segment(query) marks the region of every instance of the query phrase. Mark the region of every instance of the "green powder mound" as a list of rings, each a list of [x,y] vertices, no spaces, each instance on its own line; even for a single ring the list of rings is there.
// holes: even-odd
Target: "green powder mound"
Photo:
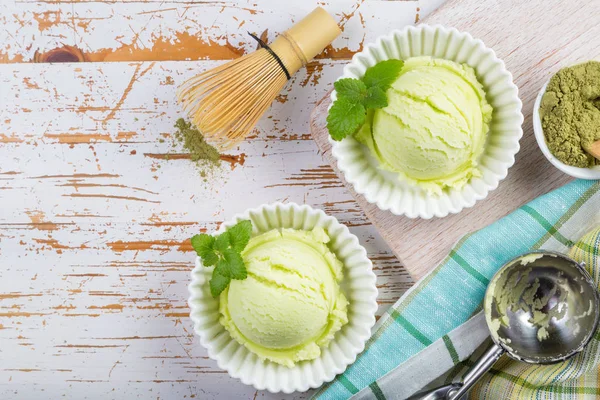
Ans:
[[[551,78],[541,102],[540,110],[540,116],[546,141],[551,152],[556,158],[568,165],[584,168],[600,165],[600,162],[585,151],[591,144],[600,139],[600,62],[592,61],[563,69]]]
[[[203,136],[190,122],[186,122],[183,118],[179,118],[176,122],[175,127],[177,128],[177,132],[175,132],[175,138],[182,143],[184,148],[189,151],[191,160],[195,162],[201,160],[205,160],[215,165],[220,164],[220,155],[217,149],[205,141]]]

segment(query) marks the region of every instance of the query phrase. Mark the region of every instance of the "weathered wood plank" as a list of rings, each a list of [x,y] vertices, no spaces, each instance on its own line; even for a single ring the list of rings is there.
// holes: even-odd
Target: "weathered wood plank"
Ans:
[[[318,5],[324,6],[339,22],[344,31],[320,58],[335,58],[348,59],[366,43],[393,29],[413,22],[436,8],[443,0],[408,0],[404,1],[366,0],[297,1],[290,7],[289,2],[268,0],[242,1],[140,1],[44,1],[34,0],[0,4],[0,20],[7,29],[0,43],[0,62],[48,61],[51,55],[54,60],[77,61],[111,61],[232,59],[256,48],[256,43],[247,35],[247,31],[263,34],[266,39],[271,40]],[[75,48],[64,49],[64,44]]]
[[[207,356],[194,338],[187,314],[187,288],[194,257],[186,239],[198,231],[215,229],[222,220],[250,206],[277,200],[303,202],[319,207],[349,226],[367,247],[379,278],[381,312],[411,285],[412,280],[376,234],[353,199],[344,190],[305,133],[307,117],[318,90],[325,90],[325,83],[301,86],[302,74],[290,86],[302,101],[277,102],[251,139],[229,153],[233,161],[216,170],[209,184],[202,181],[197,168],[189,160],[163,156],[182,151],[172,147],[172,125],[180,113],[174,98],[173,85],[164,85],[168,77],[180,81],[197,63],[155,63],[70,64],[66,65],[30,64],[1,66],[3,90],[0,97],[3,107],[0,119],[0,255],[4,261],[0,289],[0,340],[11,345],[11,352],[3,352],[0,376],[24,398],[36,394],[50,381],[62,381],[54,393],[101,393],[126,386],[132,394],[151,389],[166,397],[206,391],[211,397],[233,382]],[[227,394],[234,397],[252,397],[255,392],[236,381]],[[328,82],[337,74],[340,64],[333,61],[322,68]],[[64,76],[73,77],[65,87]]]
[[[187,314],[187,286],[194,257],[187,238],[200,231],[216,229],[222,221],[247,208],[274,201],[293,201],[321,208],[350,227],[367,249],[378,276],[380,316],[413,282],[365,217],[362,211],[324,162],[309,134],[309,116],[315,102],[326,92],[346,61],[364,42],[431,11],[441,0],[399,2],[350,0],[277,2],[272,0],[208,2],[166,1],[10,1],[0,3],[0,62],[10,62],[0,66],[0,314],[0,398],[114,397],[173,398],[282,398],[258,392],[227,376],[206,354],[194,336]],[[182,114],[175,100],[175,86],[189,76],[254,48],[244,31],[266,32],[270,39],[318,4],[324,5],[344,24],[344,33],[327,53],[293,78],[248,140],[229,152],[221,167],[204,183],[196,167],[172,143],[173,123]],[[33,64],[36,50],[40,55],[63,45],[78,46],[93,61],[126,60],[114,63]],[[173,59],[204,59],[200,62],[140,61]],[[185,31],[197,42],[185,42]]]

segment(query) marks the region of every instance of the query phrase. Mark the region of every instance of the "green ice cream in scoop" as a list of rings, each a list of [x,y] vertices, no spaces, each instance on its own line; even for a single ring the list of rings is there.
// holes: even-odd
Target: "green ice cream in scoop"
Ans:
[[[328,247],[329,237],[323,229],[317,227],[311,231],[305,231],[289,229],[273,230],[252,238],[242,253],[248,274],[246,280],[233,280],[227,289],[220,296],[220,321],[234,339],[261,358],[291,367],[298,361],[315,359],[320,356],[322,348],[328,345],[335,335],[347,321],[347,301],[340,289],[339,283],[342,278],[342,264]]]
[[[493,110],[486,100],[484,91],[471,67],[450,61],[428,57],[415,57],[406,60],[399,76],[387,91],[388,107],[369,111],[366,123],[356,135],[356,139],[368,146],[374,156],[378,159],[381,168],[399,174],[401,178],[423,188],[428,192],[438,193],[447,188],[460,188],[473,177],[481,176],[477,162],[483,152]]]

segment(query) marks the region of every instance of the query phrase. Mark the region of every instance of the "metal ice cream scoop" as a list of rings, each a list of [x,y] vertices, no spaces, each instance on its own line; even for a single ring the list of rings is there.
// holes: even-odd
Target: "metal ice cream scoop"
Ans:
[[[488,327],[494,343],[464,376],[461,381],[424,393],[415,395],[410,399],[446,399],[450,400],[459,399],[489,370],[502,354],[506,353],[514,359],[534,364],[548,364],[562,361],[581,351],[593,336],[598,324],[600,306],[597,287],[583,266],[563,254],[545,251],[527,253],[511,261],[502,267],[491,280],[484,297],[484,311]]]

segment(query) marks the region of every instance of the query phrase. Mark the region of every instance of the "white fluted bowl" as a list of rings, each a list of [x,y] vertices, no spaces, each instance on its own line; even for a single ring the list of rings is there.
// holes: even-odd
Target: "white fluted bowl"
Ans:
[[[504,64],[481,40],[475,39],[469,34],[440,26],[419,25],[406,28],[378,38],[375,43],[367,45],[363,51],[356,54],[345,68],[340,78],[361,78],[369,67],[388,59],[406,59],[418,56],[430,56],[449,60],[468,65],[473,68],[486,93],[486,99],[494,109],[485,149],[479,161],[482,177],[473,178],[461,189],[446,189],[440,194],[430,194],[421,188],[401,180],[397,174],[380,169],[378,161],[371,155],[368,148],[351,137],[338,142],[331,140],[333,154],[346,180],[353,185],[355,191],[383,210],[388,210],[396,215],[405,215],[411,218],[421,218],[444,217],[472,206],[479,200],[484,199],[506,176],[520,148],[519,142],[523,134],[521,126],[523,122],[522,104],[518,96],[518,90]],[[333,102],[336,98],[336,91],[330,96]]]
[[[376,277],[372,270],[372,264],[356,236],[334,218],[321,211],[305,205],[275,203],[248,210],[222,225],[218,233],[242,220],[251,219],[253,226],[253,236],[278,228],[291,228],[299,230],[310,230],[318,226],[326,230],[331,239],[328,245],[344,265],[344,277],[341,287],[348,301],[348,321],[316,360],[299,362],[292,369],[260,358],[235,341],[219,322],[219,299],[212,298],[208,283],[213,269],[202,266],[199,257],[192,272],[192,281],[189,286],[190,296],[188,303],[191,309],[190,316],[194,323],[194,330],[200,338],[200,342],[208,351],[209,356],[233,377],[260,390],[288,393],[316,388],[332,380],[352,363],[363,349],[374,325],[377,301]]]

